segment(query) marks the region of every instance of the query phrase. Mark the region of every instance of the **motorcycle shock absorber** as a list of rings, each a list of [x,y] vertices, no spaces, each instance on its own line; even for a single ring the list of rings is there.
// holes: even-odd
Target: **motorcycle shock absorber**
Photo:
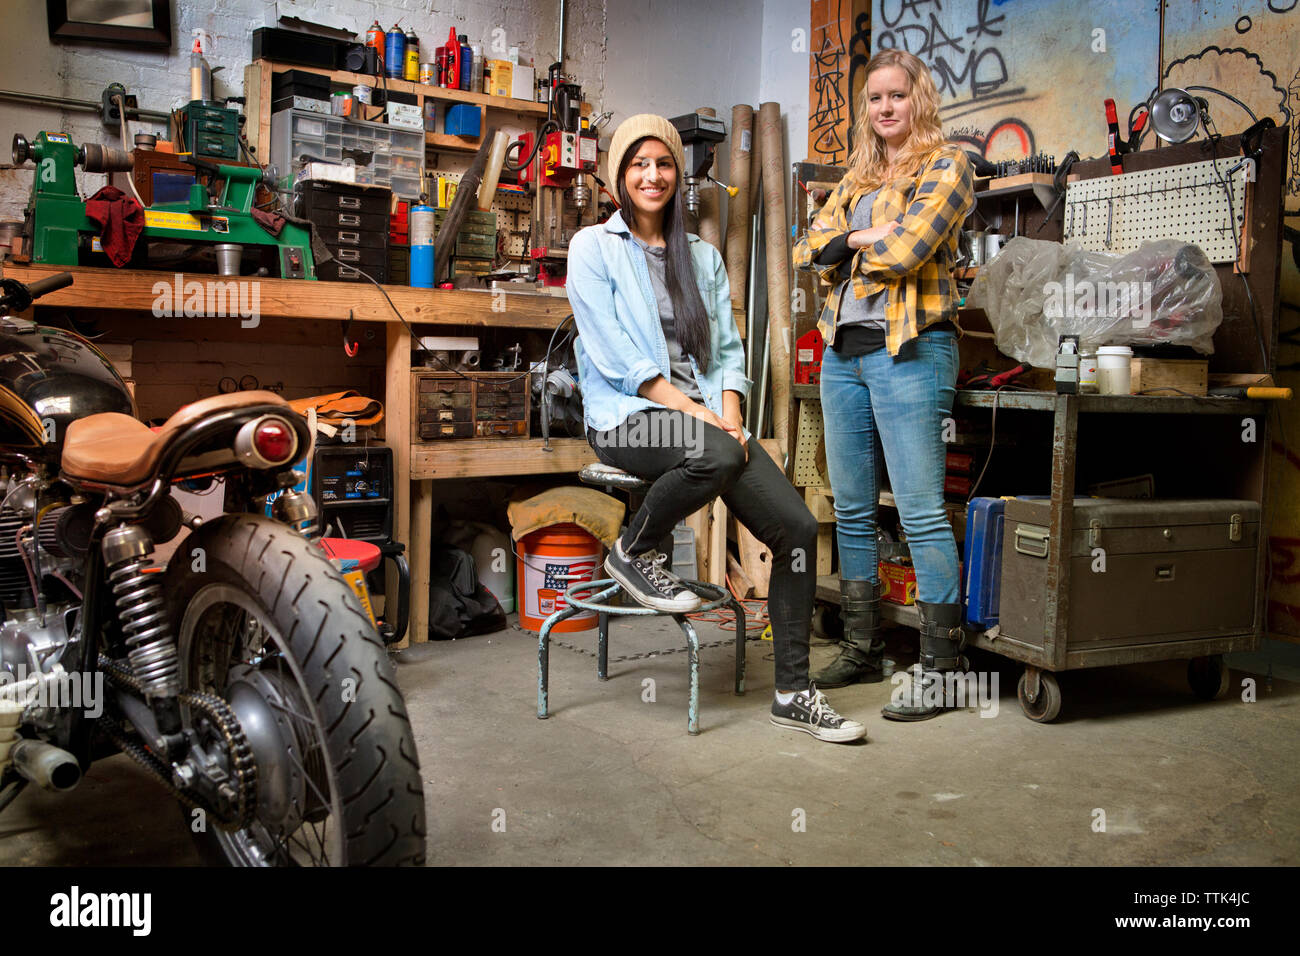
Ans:
[[[135,525],[122,525],[106,533],[102,543],[102,551],[132,672],[140,683],[159,723],[159,730],[166,735],[176,734],[181,727],[178,697],[181,689],[178,653],[167,616],[166,603],[160,574],[144,572],[154,547],[147,530]]]

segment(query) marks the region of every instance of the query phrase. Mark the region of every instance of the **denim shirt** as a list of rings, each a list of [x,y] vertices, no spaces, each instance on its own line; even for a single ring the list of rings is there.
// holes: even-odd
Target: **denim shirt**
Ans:
[[[567,293],[580,336],[575,347],[587,427],[600,431],[615,429],[634,412],[663,406],[638,394],[639,386],[659,375],[671,381],[669,355],[644,252],[634,240],[620,212],[615,212],[607,222],[583,228],[569,241]],[[711,322],[709,371],[702,374],[693,356],[688,357],[705,406],[722,417],[722,392],[732,390],[747,398],[751,383],[744,373],[745,352],[732,315],[728,277],[721,253],[696,235],[688,234],[688,245],[699,292]]]

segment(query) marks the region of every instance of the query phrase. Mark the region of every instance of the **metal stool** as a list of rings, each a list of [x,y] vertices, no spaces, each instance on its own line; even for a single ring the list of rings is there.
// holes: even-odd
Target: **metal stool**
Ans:
[[[624,590],[622,585],[610,578],[571,585],[564,593],[565,607],[547,618],[539,634],[538,663],[538,719],[549,718],[549,636],[553,627],[564,620],[586,610],[598,613],[598,645],[597,664],[598,680],[608,680],[608,629],[610,616],[672,616],[686,636],[689,662],[690,692],[688,707],[688,732],[693,735],[699,734],[699,643],[697,633],[685,614],[666,612],[640,606],[620,606],[604,603]],[[725,605],[731,609],[736,618],[735,663],[735,695],[744,695],[745,653],[745,611],[726,588],[702,582],[685,580],[684,584],[708,602],[690,613],[711,611]],[[651,484],[618,469],[599,463],[586,466],[578,475],[584,483],[617,487],[635,495],[644,493]]]

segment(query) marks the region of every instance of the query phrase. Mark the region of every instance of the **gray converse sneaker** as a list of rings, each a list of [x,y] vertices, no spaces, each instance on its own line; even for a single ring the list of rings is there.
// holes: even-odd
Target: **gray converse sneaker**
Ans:
[[[620,539],[611,550],[605,562],[605,569],[625,590],[637,602],[652,609],[670,613],[689,613],[703,605],[703,600],[683,584],[681,579],[663,566],[668,556],[653,550],[631,558],[625,555]]]
[[[864,724],[839,716],[829,704],[825,696],[813,685],[808,690],[796,692],[789,704],[782,704],[774,698],[770,719],[772,724],[782,728],[799,730],[809,734],[820,740],[831,742],[851,742],[865,737],[867,732]]]

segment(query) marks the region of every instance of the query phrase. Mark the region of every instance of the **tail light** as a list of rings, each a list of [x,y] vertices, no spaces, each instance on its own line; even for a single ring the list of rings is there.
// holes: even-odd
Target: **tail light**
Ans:
[[[240,430],[235,439],[235,452],[241,460],[253,467],[264,468],[287,464],[293,460],[297,451],[298,441],[296,433],[290,424],[282,418],[268,415],[247,423]]]

